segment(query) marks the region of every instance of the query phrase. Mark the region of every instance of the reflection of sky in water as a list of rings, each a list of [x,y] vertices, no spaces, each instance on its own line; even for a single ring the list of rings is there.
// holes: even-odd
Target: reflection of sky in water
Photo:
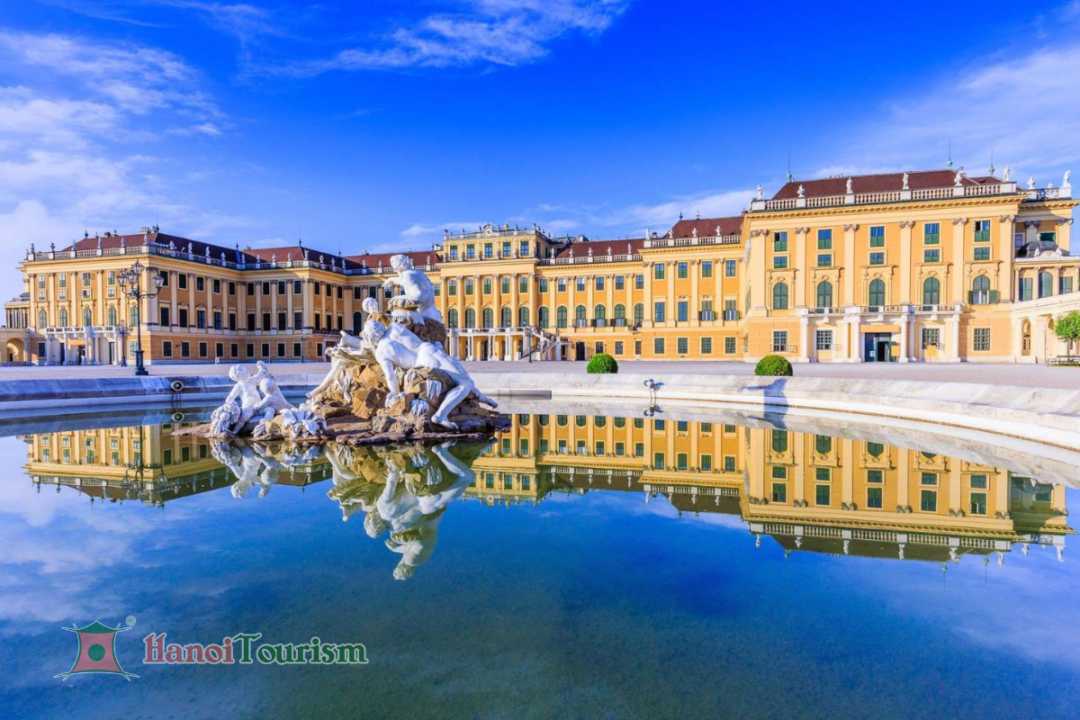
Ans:
[[[0,621],[4,716],[170,714],[180,717],[231,713],[405,715],[687,714],[1053,716],[1068,715],[1080,684],[1078,569],[1067,551],[1062,564],[1048,547],[1008,553],[1003,567],[973,555],[951,565],[800,552],[785,559],[782,547],[766,536],[757,550],[745,522],[733,515],[680,515],[662,495],[646,505],[640,493],[553,494],[541,505],[486,506],[479,501],[453,502],[442,518],[436,555],[407,583],[391,577],[399,556],[365,534],[362,515],[342,523],[340,506],[326,497],[331,482],[301,488],[277,486],[261,500],[254,491],[238,501],[225,489],[176,500],[161,509],[135,503],[92,505],[72,489],[36,488],[21,474],[27,446],[13,438],[0,439],[0,458],[9,472],[0,486]],[[241,631],[259,631],[270,642],[359,641],[367,645],[371,664],[365,667],[152,667],[141,664],[142,636],[165,631],[171,641],[211,643]],[[129,683],[106,675],[53,679],[71,666],[76,646],[62,625],[120,621],[131,614],[139,624],[117,641],[120,664],[142,677]]]

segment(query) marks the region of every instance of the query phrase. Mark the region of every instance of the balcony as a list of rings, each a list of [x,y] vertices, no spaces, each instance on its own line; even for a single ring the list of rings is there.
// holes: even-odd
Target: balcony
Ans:
[[[968,302],[972,305],[983,305],[996,304],[1000,302],[1000,295],[999,291],[991,291],[982,290],[980,291],[970,291],[968,294]]]
[[[667,237],[646,239],[644,245],[645,249],[700,246],[705,245],[725,245],[740,244],[742,235],[729,235],[727,236],[704,236],[679,238]]]
[[[627,322],[626,318],[615,318],[612,322],[613,327],[622,328],[627,327]]]
[[[782,353],[797,354],[797,346],[788,344],[780,344],[774,343],[772,346],[772,353]]]
[[[723,314],[723,319],[726,321],[736,321],[740,319],[740,312],[737,310],[725,310]]]
[[[949,199],[957,197],[978,197],[1013,194],[1018,191],[1016,182],[1004,182],[996,184],[948,186],[947,187],[846,194],[827,196],[790,198],[770,200],[760,199],[751,201],[750,212],[787,210],[852,205],[879,204],[926,200]],[[1029,190],[1029,199],[1042,199],[1070,196],[1067,192],[1063,195],[1058,187],[1044,190]]]
[[[585,328],[589,327],[590,321],[584,318],[579,318],[574,320],[574,328]]]
[[[593,326],[599,328],[603,328],[608,326],[608,321],[603,318],[598,318],[593,320]]]
[[[717,318],[717,312],[709,310],[699,312],[699,321],[715,321]]]

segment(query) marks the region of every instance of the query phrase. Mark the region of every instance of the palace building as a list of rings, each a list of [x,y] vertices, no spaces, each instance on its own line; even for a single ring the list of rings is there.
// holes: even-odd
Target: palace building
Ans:
[[[449,332],[449,352],[466,360],[585,360],[602,351],[620,359],[755,360],[776,352],[795,362],[1040,362],[1068,351],[1052,330],[1062,314],[1080,307],[1080,257],[1070,254],[1073,201],[1067,172],[1061,187],[1022,188],[1008,176],[970,176],[960,169],[788,181],[768,200],[761,190],[740,217],[680,219],[668,230],[632,239],[606,240],[551,236],[538,227],[484,226],[474,231],[448,232],[429,251],[406,253],[432,279]],[[297,245],[270,249],[228,248],[145,229],[138,233],[86,237],[64,248],[30,249],[21,265],[27,292],[6,305],[7,325],[1,332],[6,361],[38,364],[117,363],[132,356],[139,323],[148,363],[318,360],[344,329],[355,332],[363,325],[362,298],[387,299],[381,284],[392,274],[388,255],[346,254]],[[160,293],[137,304],[125,294],[119,275],[139,263],[143,291],[161,283]]]

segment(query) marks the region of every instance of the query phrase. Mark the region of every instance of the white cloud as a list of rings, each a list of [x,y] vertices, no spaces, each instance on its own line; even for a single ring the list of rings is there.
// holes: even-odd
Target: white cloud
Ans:
[[[644,231],[645,226],[653,228],[666,228],[676,221],[680,213],[688,217],[700,214],[701,217],[718,217],[739,215],[748,205],[754,194],[754,189],[710,192],[680,197],[653,205],[643,204],[635,204],[609,212],[600,219],[600,224],[606,227],[621,227]]]
[[[412,239],[417,238],[429,238],[433,241],[443,238],[444,230],[448,229],[452,232],[456,232],[463,228],[468,229],[477,228],[483,225],[483,222],[465,222],[456,221],[440,224],[429,224],[415,223],[399,233],[403,237]]]
[[[410,25],[398,27],[368,45],[346,49],[327,59],[297,62],[276,70],[281,73],[305,76],[336,70],[397,69],[419,67],[463,67],[479,65],[513,66],[537,61],[548,54],[552,43],[571,34],[594,35],[605,31],[627,6],[629,0],[473,0],[454,3],[454,11],[431,14]]]

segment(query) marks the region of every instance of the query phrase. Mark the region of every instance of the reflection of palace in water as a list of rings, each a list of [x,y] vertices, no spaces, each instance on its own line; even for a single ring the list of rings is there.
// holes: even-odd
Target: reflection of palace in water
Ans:
[[[758,539],[767,534],[787,550],[942,561],[968,554],[988,555],[1034,544],[1055,546],[1060,556],[1068,527],[1064,484],[1052,485],[998,466],[864,440],[840,438],[785,429],[636,417],[618,418],[571,415],[515,415],[513,425],[479,456],[469,453],[468,487],[454,487],[454,495],[492,505],[542,501],[550,497],[594,491],[640,493],[648,503],[662,496],[681,513],[738,515]],[[237,457],[232,470],[219,463],[209,440],[172,434],[181,425],[54,432],[28,436],[28,474],[37,485],[69,486],[94,500],[137,500],[158,505],[190,495],[236,484],[244,461],[262,496],[272,484],[304,486],[333,476],[338,487],[331,491],[347,518],[351,512],[340,453],[294,461],[261,451]],[[386,483],[394,464],[421,462],[409,458],[394,460],[386,452],[370,454],[365,483]],[[422,462],[458,472],[433,456]],[[369,504],[374,508],[380,488],[373,487]]]

